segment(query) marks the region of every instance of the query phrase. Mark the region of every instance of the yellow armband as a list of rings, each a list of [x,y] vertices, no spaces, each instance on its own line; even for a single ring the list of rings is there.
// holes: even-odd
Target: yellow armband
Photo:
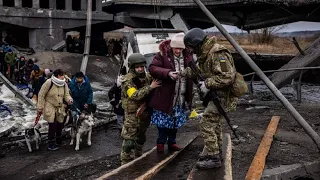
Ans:
[[[130,97],[128,98],[131,98],[133,94],[137,91],[137,89],[132,87],[133,88],[129,88],[127,91],[127,95]]]

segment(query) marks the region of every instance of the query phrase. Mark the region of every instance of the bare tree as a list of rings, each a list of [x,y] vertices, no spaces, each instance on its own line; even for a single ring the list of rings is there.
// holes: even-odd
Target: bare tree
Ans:
[[[253,33],[250,33],[249,37],[249,41],[253,43],[264,44],[271,44],[274,40],[275,34],[286,27],[286,25],[280,25],[282,26],[265,27],[267,28],[258,29],[253,31]]]

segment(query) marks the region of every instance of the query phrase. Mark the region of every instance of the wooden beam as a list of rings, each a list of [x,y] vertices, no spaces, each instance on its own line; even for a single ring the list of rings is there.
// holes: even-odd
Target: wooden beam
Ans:
[[[158,172],[170,162],[183,150],[184,150],[186,146],[185,145],[181,151],[177,151],[172,154],[163,160],[161,161],[155,166],[150,169],[144,174],[140,176],[135,180],[148,180],[150,179]],[[187,145],[194,141],[194,139],[198,136],[195,136],[187,142]]]
[[[103,180],[109,177],[118,173],[134,164],[136,162],[144,158],[153,152],[158,148],[156,146],[152,148],[152,149],[145,153],[141,156],[139,158],[135,159],[132,161],[117,168],[118,169],[113,170],[110,172],[98,178],[97,180]]]
[[[150,179],[154,175],[162,168],[170,162],[177,154],[182,151],[174,152],[169,152],[165,151],[164,153],[158,153],[155,146],[154,148],[137,159],[134,160],[98,178],[98,180],[109,179],[146,179]],[[198,136],[198,132],[188,132],[179,134],[178,142],[183,148],[187,146]]]
[[[261,179],[262,173],[264,169],[265,165],[266,157],[267,156],[271,146],[273,139],[273,137],[276,132],[277,128],[280,118],[279,116],[273,116],[269,125],[260,144],[253,160],[246,175],[245,180],[257,180]]]

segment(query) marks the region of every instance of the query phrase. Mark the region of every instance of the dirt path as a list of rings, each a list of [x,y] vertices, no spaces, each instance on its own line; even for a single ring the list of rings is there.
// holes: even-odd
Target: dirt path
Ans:
[[[84,145],[80,152],[76,152],[67,144],[57,152],[47,152],[43,146],[41,151],[30,154],[25,149],[14,149],[9,152],[6,158],[0,159],[0,179],[27,179],[24,177],[44,177],[38,172],[52,171],[51,167],[57,168],[58,173],[50,173],[48,178],[55,179],[93,179],[112,169],[116,168],[120,165],[119,156],[121,145],[121,141],[116,131],[111,130],[106,134],[102,131],[95,132],[93,136],[93,146],[89,148]],[[237,111],[229,114],[233,124],[239,125],[238,132],[246,141],[239,144],[233,143],[233,176],[235,180],[243,180],[264,133],[272,116],[276,115],[281,117],[277,132],[266,162],[266,168],[276,167],[280,165],[287,165],[309,161],[319,158],[317,148],[299,125],[283,107],[278,103],[264,103],[270,108],[266,109],[246,110],[250,105],[242,105],[238,107]],[[177,157],[177,161],[172,162],[157,175],[154,179],[165,179],[168,177],[173,180],[180,180],[185,179],[197,159],[197,155],[201,152],[203,145],[202,139],[198,138]],[[318,112],[319,106],[303,104],[295,107],[301,114],[316,131],[320,134],[320,116]],[[64,164],[58,159],[65,159],[68,157],[78,157],[84,161],[79,166],[74,166],[71,168],[62,168]],[[146,149],[149,149],[154,146],[157,134],[154,125],[148,130],[148,139]],[[190,121],[178,132],[193,131],[198,131],[198,121]],[[225,123],[223,126],[225,132],[231,133]],[[58,162],[57,166],[53,166],[53,162]],[[88,157],[91,161],[85,161]],[[71,160],[72,164],[76,160]]]

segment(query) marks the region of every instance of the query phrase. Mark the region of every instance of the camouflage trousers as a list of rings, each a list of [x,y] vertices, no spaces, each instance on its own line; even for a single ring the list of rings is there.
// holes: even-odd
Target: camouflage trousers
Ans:
[[[204,112],[203,117],[200,122],[200,128],[201,134],[204,139],[204,144],[206,149],[208,153],[208,155],[214,155],[219,153],[222,148],[222,129],[221,124],[223,119],[222,115],[218,113],[216,106],[214,105],[212,101],[210,101]]]
[[[146,131],[149,126],[151,118],[144,118],[141,120],[136,117],[135,114],[125,114],[125,121],[122,130],[121,135],[123,138],[122,149],[120,157],[121,159],[121,163],[122,165],[127,163],[136,158],[140,157],[143,153],[143,146],[146,140]]]

